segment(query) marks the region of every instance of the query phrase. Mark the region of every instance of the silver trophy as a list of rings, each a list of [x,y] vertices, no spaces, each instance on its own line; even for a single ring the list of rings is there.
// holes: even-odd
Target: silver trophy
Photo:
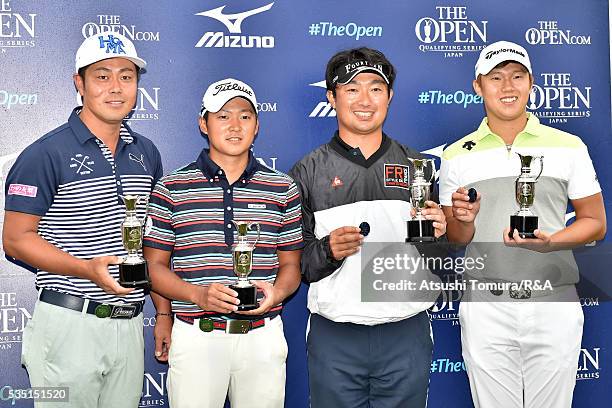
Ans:
[[[252,271],[253,256],[253,252],[260,236],[260,224],[243,221],[233,221],[231,222],[235,225],[237,232],[237,240],[232,249],[234,273],[238,276],[238,280],[236,284],[230,285],[230,288],[237,292],[240,303],[237,310],[244,311],[258,308],[257,295],[257,288],[247,279]],[[249,242],[247,238],[247,232],[256,226],[257,236],[253,242]]]
[[[519,156],[521,164],[521,172],[515,183],[515,198],[520,207],[517,213],[510,216],[510,225],[511,229],[509,233],[511,239],[515,228],[521,238],[535,238],[534,232],[538,227],[538,217],[532,213],[530,207],[533,205],[535,197],[535,186],[543,171],[543,156],[535,156],[523,155],[516,153]],[[534,176],[531,167],[532,163],[539,159],[540,163],[540,170],[538,175]]]
[[[426,207],[425,202],[431,199],[432,185],[436,171],[434,159],[417,159],[407,158],[413,165],[413,174],[410,186],[411,203],[416,212],[415,216],[411,220],[407,221],[407,227],[408,235],[405,242],[431,242],[435,241],[434,229],[432,220],[427,220],[422,212]],[[431,170],[431,175],[426,179],[425,170],[428,166]]]
[[[146,200],[146,196],[127,195],[121,197],[126,207],[126,217],[121,226],[123,246],[129,254],[121,260],[119,267],[119,283],[121,286],[135,288],[150,288],[151,282],[148,272],[147,261],[138,253],[142,249],[143,231],[143,224],[137,216],[136,209],[136,205],[142,200]]]

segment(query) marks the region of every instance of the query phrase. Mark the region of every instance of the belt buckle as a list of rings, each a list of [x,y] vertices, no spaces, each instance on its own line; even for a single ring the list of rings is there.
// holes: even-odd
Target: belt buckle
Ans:
[[[112,305],[111,313],[109,317],[112,319],[130,319],[134,317],[137,309],[135,305]]]
[[[112,310],[111,306],[107,304],[101,304],[97,306],[96,307],[94,313],[96,317],[101,318],[106,318],[110,316],[111,316]]]
[[[250,321],[246,320],[228,320],[226,324],[226,333],[233,334],[245,334],[249,332],[250,328]]]
[[[531,290],[529,289],[520,289],[514,290],[516,289],[510,289],[509,292],[509,296],[514,299],[520,300],[529,299],[531,298]]]

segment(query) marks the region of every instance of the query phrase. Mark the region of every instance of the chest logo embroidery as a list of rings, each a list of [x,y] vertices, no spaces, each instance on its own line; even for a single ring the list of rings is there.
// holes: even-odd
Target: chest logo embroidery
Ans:
[[[129,153],[129,159],[138,163],[142,166],[145,171],[147,171],[146,167],[144,163],[144,156],[142,153],[139,157],[131,153]]]
[[[471,141],[466,141],[462,146],[462,148],[469,150],[473,150],[472,149],[476,144],[476,143],[470,140]]]
[[[407,165],[395,164],[384,164],[384,186],[387,187],[409,189],[410,185],[409,167]]]
[[[340,187],[344,185],[343,181],[337,176],[335,176],[331,183],[331,187],[336,188]]]
[[[74,155],[74,156],[70,158],[70,168],[75,169],[76,174],[83,175],[87,175],[92,173],[93,169],[94,161],[90,159],[89,155],[84,155],[79,153]]]
[[[266,209],[266,205],[264,204],[248,203],[248,208],[251,209]]]

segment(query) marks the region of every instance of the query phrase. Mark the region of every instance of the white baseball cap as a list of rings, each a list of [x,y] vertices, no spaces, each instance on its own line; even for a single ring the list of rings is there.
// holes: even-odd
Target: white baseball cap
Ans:
[[[146,62],[142,59],[138,57],[135,47],[131,40],[119,33],[109,31],[93,35],[85,39],[77,51],[75,61],[76,73],[81,68],[105,59],[114,58],[124,58],[133,62],[137,67],[142,68],[146,67]]]
[[[207,89],[203,97],[200,115],[203,116],[206,112],[210,112],[214,113],[219,111],[228,101],[236,97],[242,97],[246,99],[252,104],[257,114],[257,102],[255,94],[252,88],[244,82],[232,78],[228,78],[216,82],[210,85]]]
[[[477,79],[479,75],[486,75],[496,66],[501,63],[507,61],[512,61],[517,62],[525,66],[530,74],[532,74],[532,69],[528,53],[524,48],[517,44],[506,41],[499,41],[489,45],[482,50],[475,66],[475,78]]]

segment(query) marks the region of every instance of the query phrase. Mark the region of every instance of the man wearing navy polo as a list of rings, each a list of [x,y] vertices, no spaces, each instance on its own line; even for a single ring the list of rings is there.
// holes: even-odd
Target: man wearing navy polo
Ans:
[[[176,318],[173,326],[169,351],[168,394],[171,407],[222,408],[228,394],[233,408],[280,408],[284,406],[286,344],[280,315],[283,300],[298,288],[300,281],[300,259],[302,246],[301,209],[297,186],[290,177],[260,164],[250,150],[259,126],[255,93],[250,86],[240,81],[229,78],[211,84],[204,95],[199,123],[200,129],[208,138],[209,148],[202,151],[195,161],[162,178],[155,187],[149,203],[150,226],[145,234],[145,256],[148,260],[154,290],[172,301],[171,309]],[[252,272],[249,278],[263,294],[257,309],[247,312],[238,312],[237,292],[228,287],[238,279],[233,272],[232,247],[236,239],[236,229],[232,221],[254,222],[260,224],[261,234],[252,256]],[[159,300],[156,305],[159,314],[170,313],[170,305]],[[169,319],[160,319],[157,324],[167,327]]]
[[[121,224],[125,216],[125,207],[119,196],[130,194],[148,195],[162,174],[161,156],[151,141],[132,131],[123,121],[135,105],[139,72],[146,64],[138,55],[132,42],[121,34],[106,32],[85,39],[76,54],[75,84],[84,104],[74,109],[67,122],[31,144],[21,153],[6,179],[3,244],[6,255],[37,269],[36,282],[39,293],[33,316],[23,332],[22,361],[27,369],[32,387],[67,387],[69,401],[55,406],[93,408],[137,407],[140,398],[144,368],[142,307],[145,295],[141,289],[128,289],[118,285],[118,255],[127,255],[122,245]],[[137,209],[142,217],[146,210],[143,205]]]

